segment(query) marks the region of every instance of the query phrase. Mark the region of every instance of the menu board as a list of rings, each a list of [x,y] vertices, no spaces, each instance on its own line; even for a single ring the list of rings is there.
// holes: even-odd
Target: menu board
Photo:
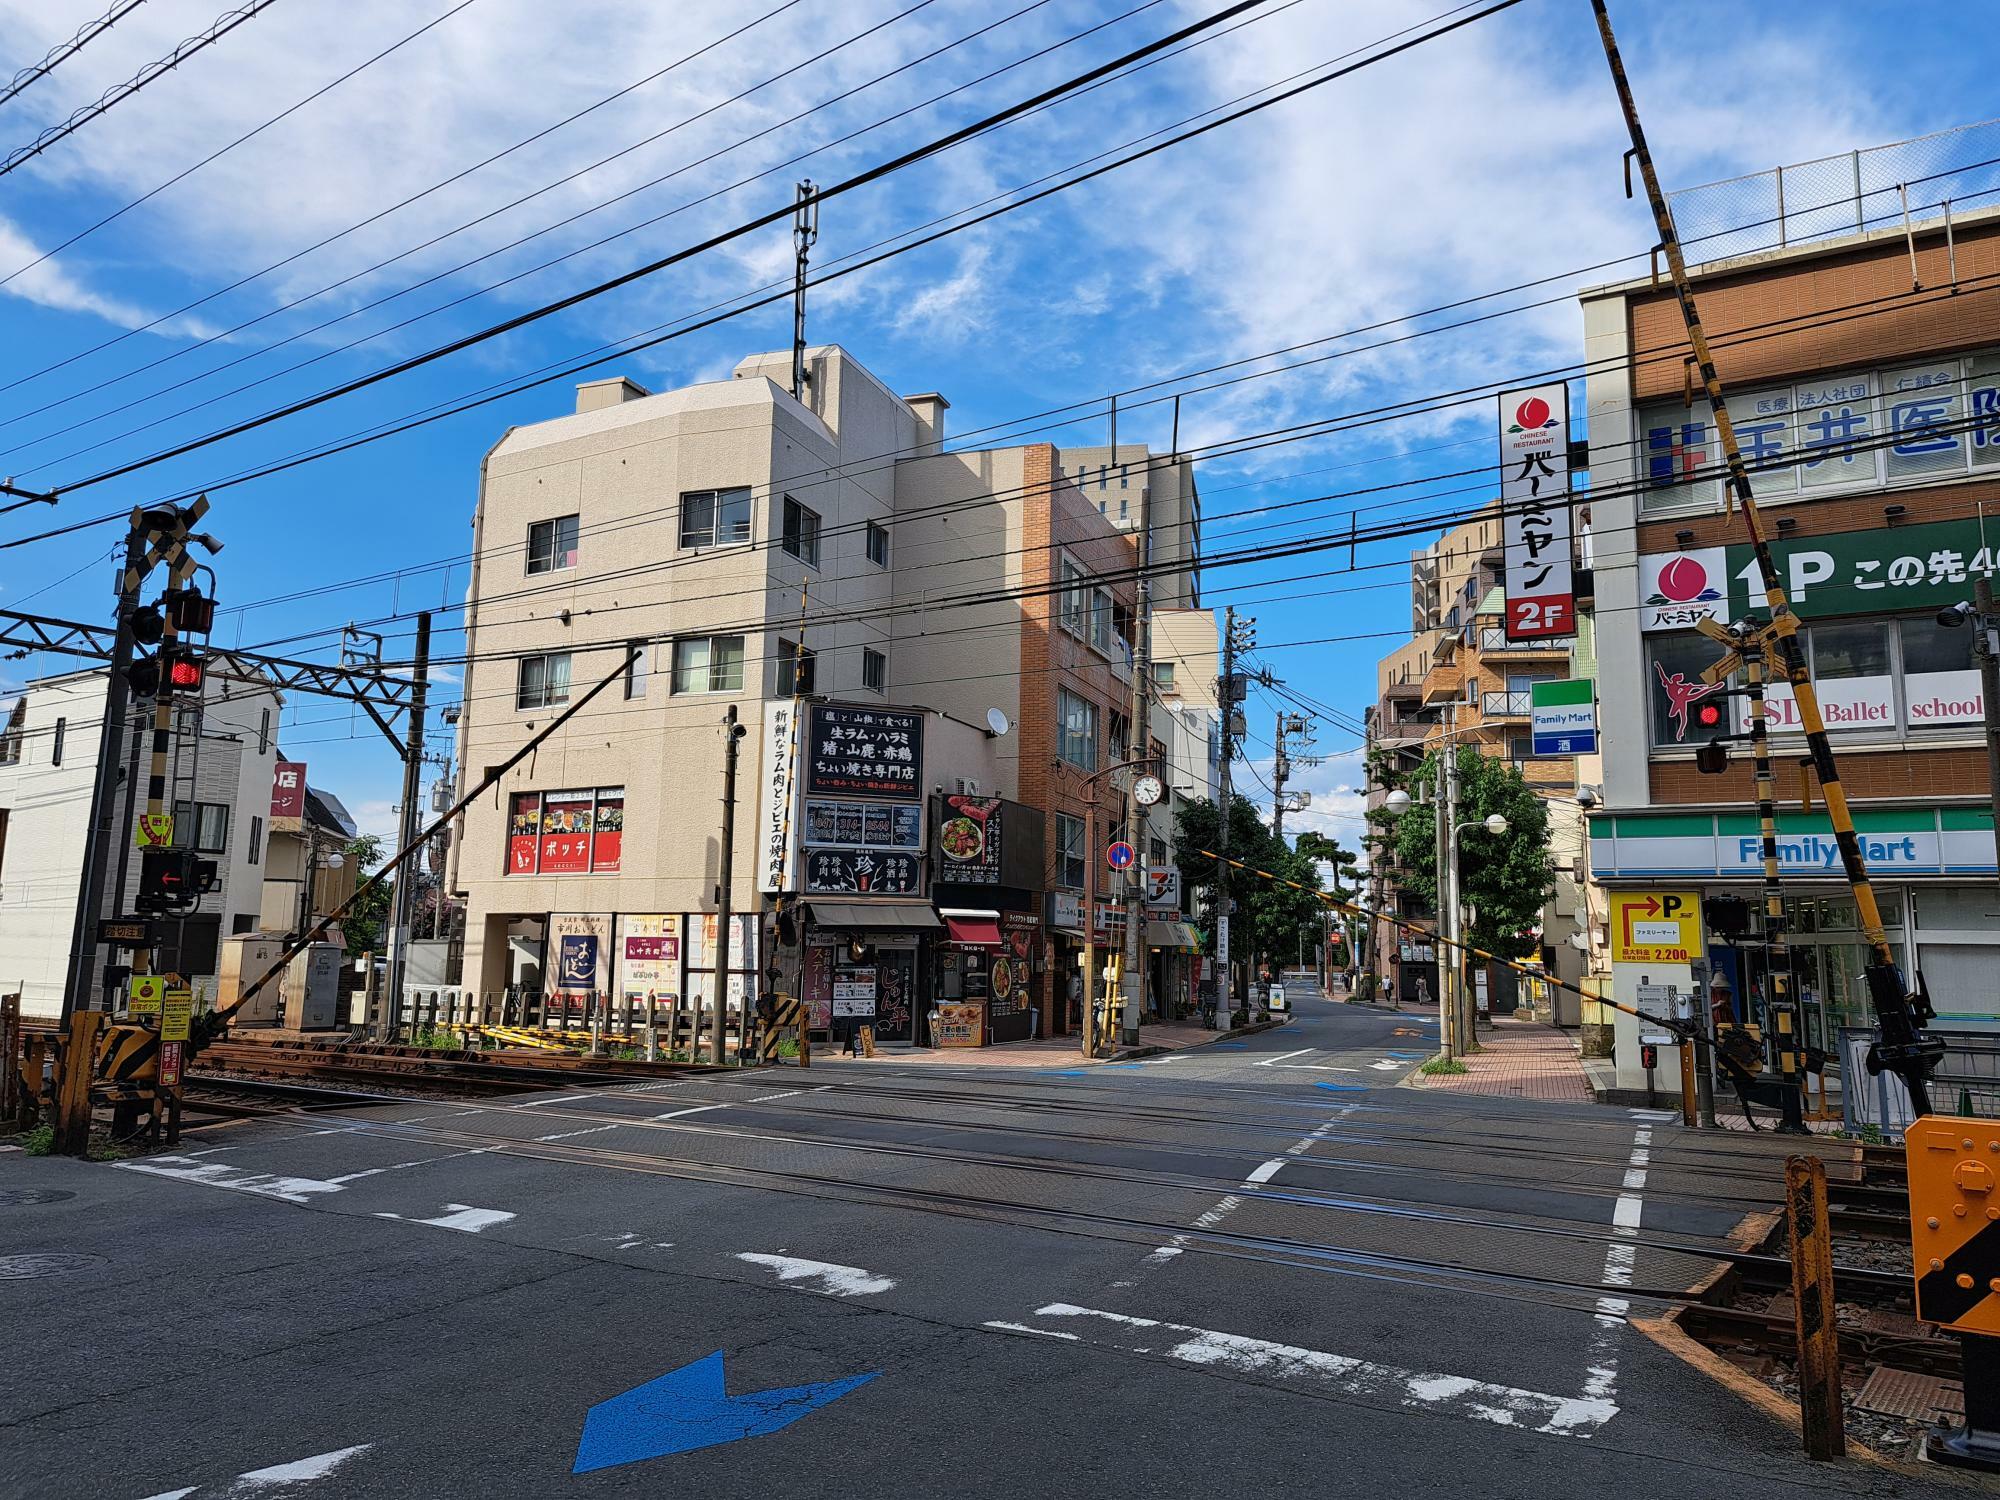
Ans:
[[[880,853],[864,850],[809,848],[805,851],[805,891],[810,894],[916,895],[921,893],[921,870],[919,857],[913,854]]]
[[[946,1003],[938,1004],[934,1011],[933,1038],[939,1047],[979,1047],[984,1043],[984,1006],[978,1003]]]
[[[937,843],[937,879],[942,882],[987,885],[1000,884],[1002,841],[1002,804],[999,798],[980,798],[954,795],[941,800]]]
[[[877,971],[875,966],[838,965],[834,968],[831,989],[831,1016],[872,1018],[876,1013]]]

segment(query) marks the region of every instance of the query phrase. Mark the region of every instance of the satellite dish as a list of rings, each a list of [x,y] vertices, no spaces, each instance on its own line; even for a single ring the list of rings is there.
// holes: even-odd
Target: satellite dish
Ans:
[[[997,708],[992,708],[987,711],[986,720],[990,733],[995,736],[1000,736],[1009,732],[1010,723],[1004,712]]]

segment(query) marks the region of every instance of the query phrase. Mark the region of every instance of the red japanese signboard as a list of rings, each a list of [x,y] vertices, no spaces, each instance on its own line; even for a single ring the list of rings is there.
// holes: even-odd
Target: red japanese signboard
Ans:
[[[306,808],[306,763],[279,761],[275,763],[270,812],[272,818],[303,818]]]
[[[1505,634],[1509,641],[1571,636],[1575,630],[1575,597],[1571,550],[1568,399],[1567,385],[1556,384],[1502,393],[1498,403],[1505,571]]]
[[[511,802],[507,846],[507,873],[514,875],[589,873],[616,873],[621,867],[624,803],[623,788],[516,794]]]
[[[160,1087],[168,1088],[177,1087],[181,1082],[183,1051],[184,1043],[176,1041],[169,1041],[160,1043],[159,1052],[158,1081]]]

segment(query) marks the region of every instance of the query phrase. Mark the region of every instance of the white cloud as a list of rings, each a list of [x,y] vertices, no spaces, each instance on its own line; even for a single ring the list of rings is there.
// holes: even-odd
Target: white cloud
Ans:
[[[131,301],[94,290],[53,258],[23,272],[1,289],[8,295],[59,311],[85,313],[125,328],[134,328],[151,321],[153,315]],[[42,251],[13,224],[0,217],[0,272],[30,263],[39,257]]]

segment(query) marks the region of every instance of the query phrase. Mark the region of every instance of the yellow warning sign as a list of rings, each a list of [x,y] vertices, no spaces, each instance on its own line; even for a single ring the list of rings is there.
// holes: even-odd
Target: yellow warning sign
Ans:
[[[1700,899],[1697,891],[1616,892],[1610,896],[1610,923],[1613,962],[1636,963],[1687,963],[1704,955]]]
[[[147,1015],[160,1013],[166,986],[164,976],[152,975],[131,976],[128,985],[128,1013],[135,1015]]]
[[[160,1038],[164,1042],[185,1042],[189,1040],[192,1009],[192,991],[188,987],[165,989],[161,1004]]]
[[[135,832],[135,843],[138,848],[169,847],[173,841],[173,815],[169,813],[148,813],[139,814]]]
[[[1912,1124],[1905,1135],[1918,1318],[1964,1332],[2000,1335],[2000,1122],[1930,1115]]]

